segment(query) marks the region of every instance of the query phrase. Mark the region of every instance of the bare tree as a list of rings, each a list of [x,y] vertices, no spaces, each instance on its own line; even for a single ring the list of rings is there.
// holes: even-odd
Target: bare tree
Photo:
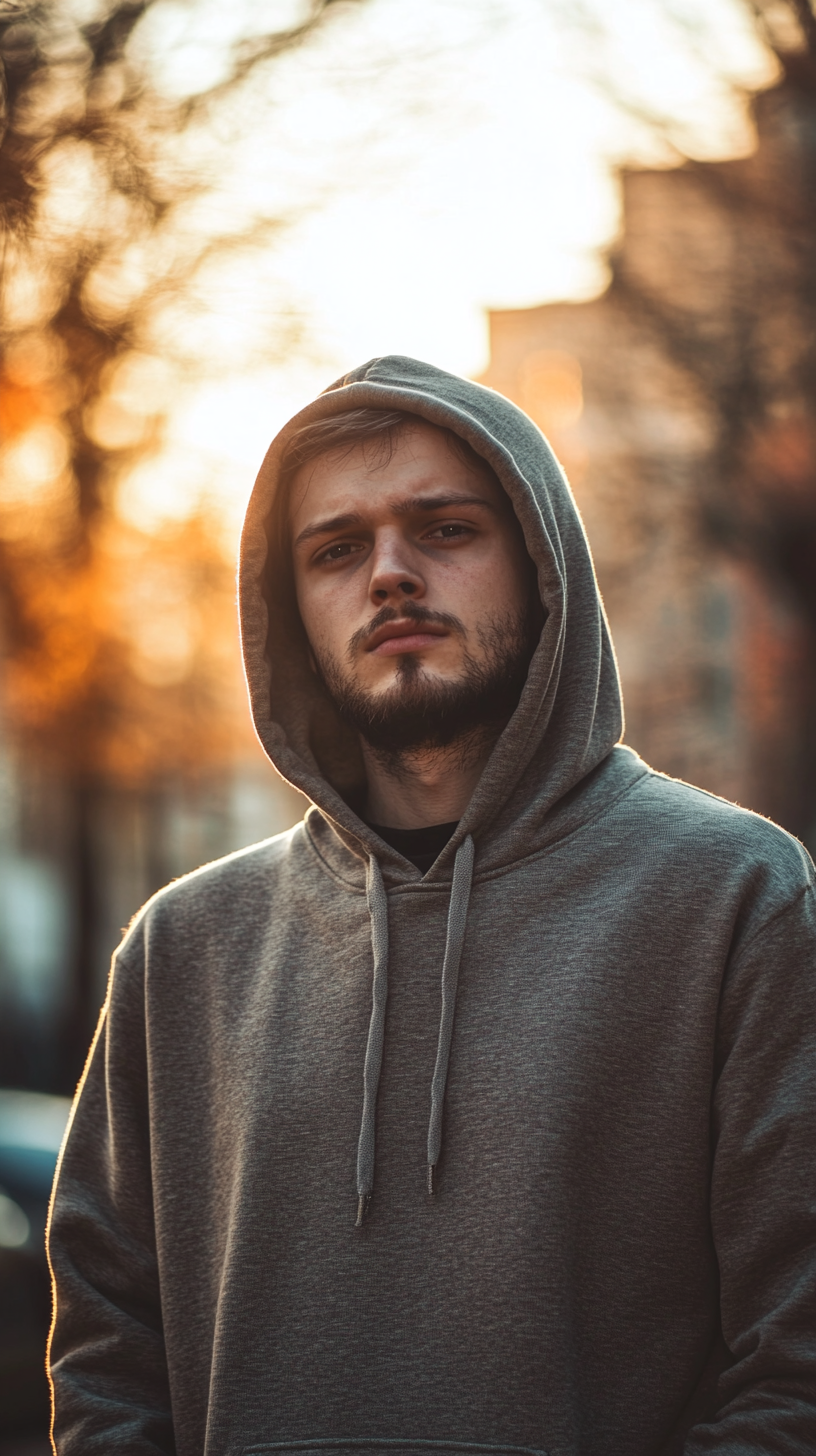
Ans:
[[[750,99],[760,144],[751,156],[718,163],[688,159],[671,172],[672,206],[660,235],[631,236],[612,256],[612,294],[651,332],[671,358],[695,380],[713,413],[716,444],[700,497],[700,530],[724,549],[750,559],[794,604],[810,644],[810,668],[801,691],[798,784],[789,827],[806,834],[816,821],[816,775],[810,746],[816,722],[816,18],[807,0],[752,0],[751,7],[762,37],[778,59],[779,82]]]
[[[709,441],[695,474],[696,548],[690,532],[678,549],[698,551],[700,559],[742,560],[750,577],[797,627],[797,655],[808,662],[788,706],[790,723],[784,746],[785,763],[764,777],[774,781],[772,811],[794,832],[808,837],[816,833],[816,768],[811,750],[816,724],[816,20],[811,0],[744,0],[758,34],[774,63],[776,79],[754,95],[739,94],[753,114],[757,143],[751,154],[721,161],[701,160],[685,152],[681,125],[654,102],[623,93],[611,56],[610,21],[594,0],[577,0],[563,18],[593,40],[589,67],[607,99],[638,122],[662,148],[664,165],[651,169],[631,164],[622,170],[626,227],[610,251],[611,282],[604,299],[675,372],[675,386],[694,398]],[[719,65],[695,31],[688,42],[711,68]],[[644,540],[649,537],[650,498],[640,502]],[[753,661],[757,682],[762,682],[762,662]],[[679,24],[677,8],[666,9]]]
[[[704,199],[722,234],[716,257],[679,256],[684,239],[678,229],[676,249],[668,235],[663,258],[622,251],[613,257],[614,288],[657,332],[673,356],[697,378],[718,414],[717,497],[710,500],[709,525],[783,575],[816,625],[816,232],[816,18],[806,0],[755,2],[751,4],[764,38],[778,57],[782,74],[778,85],[752,99],[762,145],[752,157],[721,163],[686,161],[682,165],[691,189]],[[683,286],[693,271],[695,287]]]

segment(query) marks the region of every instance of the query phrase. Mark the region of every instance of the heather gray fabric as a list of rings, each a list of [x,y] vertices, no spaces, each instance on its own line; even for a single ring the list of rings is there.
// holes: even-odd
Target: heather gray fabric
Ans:
[[[800,844],[765,820],[652,771],[623,746],[617,673],[586,543],[567,485],[539,431],[499,395],[408,359],[374,360],[323,395],[293,423],[360,404],[400,406],[455,429],[492,463],[513,502],[537,570],[547,619],[522,698],[454,835],[425,877],[357,817],[360,756],[311,675],[296,634],[281,630],[286,608],[266,529],[282,438],[272,444],[249,507],[242,551],[241,608],[247,674],[257,730],[271,759],[315,804],[292,832],[208,866],[161,892],[136,919],[115,958],[108,999],[74,1112],[57,1180],[49,1239],[58,1305],[51,1353],[59,1456],[286,1453],[418,1456],[452,1451],[567,1456],[792,1456],[816,1449],[814,1214],[814,891],[812,867]],[[366,1219],[358,1229],[358,1153],[361,1187],[373,1181]]]

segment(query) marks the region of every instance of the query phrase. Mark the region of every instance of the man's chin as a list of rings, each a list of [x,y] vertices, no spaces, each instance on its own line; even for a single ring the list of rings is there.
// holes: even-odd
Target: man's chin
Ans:
[[[392,755],[447,747],[458,742],[500,732],[516,708],[526,677],[534,643],[527,618],[501,620],[479,634],[487,650],[480,661],[465,652],[458,672],[447,675],[427,666],[420,654],[407,653],[397,658],[392,670],[375,686],[364,685],[348,668],[325,658],[319,665],[326,688],[341,715],[373,749]]]
[[[398,703],[405,698],[410,698],[421,692],[433,695],[457,690],[461,688],[466,676],[461,666],[456,670],[448,673],[430,669],[418,654],[408,654],[393,661],[392,669],[377,676],[376,680],[368,682],[359,679],[351,680],[348,685],[350,690],[365,696],[375,709],[379,704],[386,706],[391,702]]]
[[[517,705],[521,682],[510,686],[472,674],[448,678],[422,670],[401,677],[384,689],[370,691],[351,684],[332,685],[332,696],[342,716],[373,749],[391,754],[445,748],[462,739],[481,735],[495,726],[501,728]]]

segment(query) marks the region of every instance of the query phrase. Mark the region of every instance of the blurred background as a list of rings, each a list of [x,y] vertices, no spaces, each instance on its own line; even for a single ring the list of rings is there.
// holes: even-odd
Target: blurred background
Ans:
[[[234,561],[242,511],[268,441],[289,415],[339,374],[377,353],[406,352],[479,379],[518,402],[547,433],[568,469],[588,530],[622,668],[629,742],[655,766],[773,817],[814,848],[816,822],[816,16],[806,0],[383,0],[0,0],[2,304],[0,352],[0,1453],[44,1451],[46,1392],[41,1361],[49,1298],[41,1249],[47,1196],[68,1106],[100,1008],[111,954],[133,912],[166,880],[296,822],[304,804],[269,768],[249,730],[234,617]]]

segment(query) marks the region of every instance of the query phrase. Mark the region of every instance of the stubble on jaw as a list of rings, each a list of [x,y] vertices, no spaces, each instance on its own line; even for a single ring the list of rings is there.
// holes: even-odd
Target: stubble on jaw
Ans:
[[[397,657],[394,684],[381,693],[371,693],[354,682],[354,664],[368,637],[387,622],[408,617],[418,622],[435,622],[466,639],[463,623],[449,614],[430,612],[418,604],[407,601],[399,614],[388,606],[349,640],[345,666],[326,653],[316,655],[319,672],[340,715],[355,729],[389,776],[400,778],[409,773],[417,757],[443,760],[453,771],[471,766],[492,747],[518,704],[537,636],[531,608],[477,625],[476,634],[481,652],[479,657],[464,649],[461,673],[453,680],[436,679],[414,652]]]

